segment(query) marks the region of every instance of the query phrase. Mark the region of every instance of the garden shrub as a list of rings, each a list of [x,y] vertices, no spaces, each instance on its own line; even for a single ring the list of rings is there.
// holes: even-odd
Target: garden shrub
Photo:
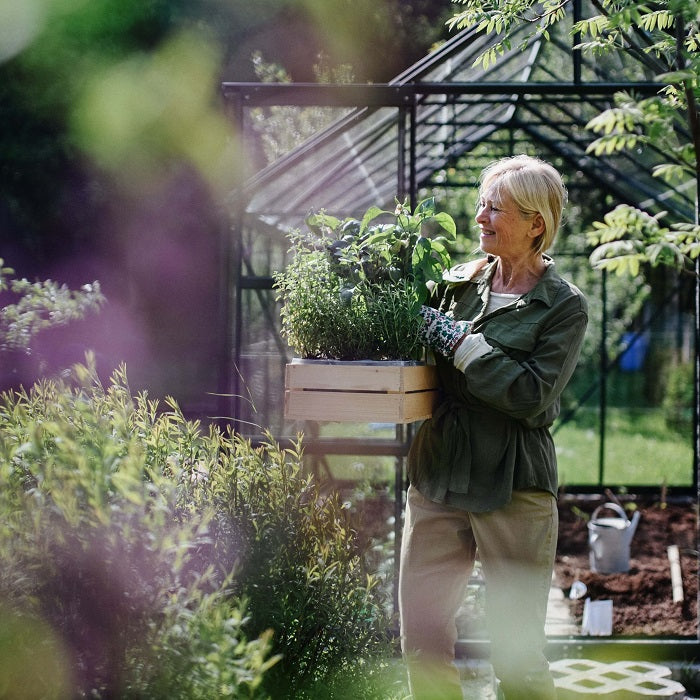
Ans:
[[[391,621],[384,589],[366,567],[366,551],[360,551],[348,507],[335,492],[322,496],[312,478],[303,472],[300,442],[285,451],[271,440],[256,449],[238,435],[226,437],[224,454],[207,473],[207,478],[192,481],[192,501],[213,503],[217,518],[210,527],[224,571],[236,561],[236,573],[232,582],[233,596],[247,600],[248,618],[245,628],[253,638],[267,629],[273,629],[273,651],[282,658],[263,677],[263,685],[272,698],[390,698],[392,667],[387,663],[393,652],[389,626]]]
[[[182,455],[216,453],[216,445],[208,442],[174,410],[162,415],[144,395],[132,400],[123,371],[116,374],[106,391],[88,368],[80,367],[81,383],[71,386],[62,381],[43,381],[28,391],[5,394],[0,402],[0,599],[2,606],[0,628],[22,630],[29,619],[35,629],[49,630],[39,645],[53,662],[33,669],[29,653],[18,655],[28,665],[21,669],[0,663],[0,684],[12,698],[21,696],[14,679],[29,676],[48,691],[34,697],[169,698],[261,697],[260,677],[269,664],[269,634],[247,641],[243,634],[245,615],[242,605],[227,597],[228,580],[215,578],[212,565],[196,555],[208,547],[211,509],[191,509],[182,501],[181,482],[192,474]],[[27,649],[38,640],[20,632],[3,642],[3,648]],[[57,679],[56,669],[65,670]]]
[[[17,678],[28,675],[46,691],[36,697],[153,698],[391,698],[393,688],[389,614],[378,583],[367,571],[344,504],[334,495],[323,498],[310,478],[301,472],[301,445],[284,451],[272,441],[258,448],[238,436],[186,420],[172,399],[163,408],[143,394],[132,398],[123,368],[103,387],[91,365],[75,367],[73,380],[43,380],[30,390],[4,394],[0,400],[0,629],[0,688],[17,689]],[[20,666],[1,662],[7,649],[15,649]],[[38,646],[45,659],[38,670],[29,649]]]

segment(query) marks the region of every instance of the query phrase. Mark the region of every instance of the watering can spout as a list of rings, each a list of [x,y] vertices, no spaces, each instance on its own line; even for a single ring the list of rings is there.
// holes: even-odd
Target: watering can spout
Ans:
[[[635,511],[629,525],[627,529],[628,536],[628,540],[631,542],[636,530],[640,517],[640,511]]]

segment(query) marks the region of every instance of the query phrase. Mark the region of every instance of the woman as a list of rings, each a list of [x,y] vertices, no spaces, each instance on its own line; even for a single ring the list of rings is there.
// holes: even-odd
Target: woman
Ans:
[[[477,216],[483,259],[453,268],[434,296],[434,307],[423,307],[422,341],[434,351],[443,397],[432,418],[420,427],[408,457],[409,482],[399,581],[402,648],[407,661],[411,690],[415,700],[462,699],[457,669],[454,665],[455,621],[477,553],[486,580],[486,605],[492,664],[505,699],[551,700],[557,697],[543,650],[545,616],[555,554],[558,524],[556,456],[549,428],[559,412],[559,398],[575,368],[587,323],[587,304],[580,291],[557,275],[553,261],[544,254],[556,236],[567,194],[559,174],[549,163],[524,155],[495,161],[482,172]]]

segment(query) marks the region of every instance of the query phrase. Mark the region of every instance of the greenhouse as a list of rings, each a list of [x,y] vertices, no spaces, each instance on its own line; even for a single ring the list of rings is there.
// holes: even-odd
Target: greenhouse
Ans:
[[[700,470],[700,24],[697,0],[647,4],[619,0],[267,0],[263,3],[24,0],[3,13],[0,55],[4,149],[0,178],[0,616],[2,697],[205,698],[364,700],[618,697],[700,698],[698,489]]]
[[[657,68],[640,31],[638,51],[593,59],[577,50],[562,27],[550,42],[536,41],[523,51],[514,40],[512,49],[485,70],[474,62],[497,41],[491,36],[464,30],[387,85],[223,84],[222,91],[231,116],[238,121],[251,162],[260,162],[261,135],[255,123],[293,113],[322,115],[328,125],[254,174],[233,197],[227,318],[232,318],[222,376],[222,415],[233,415],[244,433],[255,435],[257,426],[269,426],[277,436],[291,435],[300,428],[319,439],[309,444],[309,451],[402,455],[406,435],[374,440],[327,434],[329,427],[291,425],[282,418],[284,369],[291,356],[279,333],[272,274],[284,268],[289,232],[301,227],[309,212],[323,210],[339,217],[359,217],[372,205],[392,210],[396,201],[406,198],[414,204],[429,195],[454,216],[464,237],[462,258],[469,257],[476,181],[483,165],[498,156],[528,151],[550,161],[566,173],[570,207],[553,254],[558,264],[590,298],[591,317],[587,343],[576,378],[568,391],[557,438],[560,448],[560,477],[566,485],[661,486],[654,470],[660,459],[674,466],[663,478],[668,486],[692,487],[695,482],[690,416],[667,391],[674,381],[658,369],[662,366],[687,375],[693,356],[693,284],[686,278],[656,270],[645,278],[612,279],[591,269],[584,231],[617,204],[625,203],[654,214],[662,211],[682,220],[693,220],[693,192],[669,188],[652,175],[653,168],[670,157],[649,147],[630,152],[595,154],[586,150],[593,137],[585,126],[623,91],[652,96],[659,87],[650,77]],[[656,453],[649,436],[665,432],[663,410],[685,415],[679,432]]]
[[[392,211],[396,202],[407,200],[412,206],[430,196],[454,217],[463,239],[453,259],[468,259],[478,245],[470,239],[479,171],[494,158],[525,152],[548,160],[565,173],[570,205],[552,255],[560,269],[584,291],[590,302],[589,328],[579,367],[562,400],[562,414],[554,429],[562,491],[659,494],[664,504],[668,490],[693,502],[697,479],[693,442],[694,280],[689,276],[655,267],[636,277],[616,277],[592,268],[585,232],[608,211],[622,203],[656,214],[664,212],[679,220],[694,221],[694,190],[667,186],[651,172],[673,155],[647,146],[625,151],[595,153],[588,147],[593,137],[586,125],[624,93],[650,97],[659,91],[652,77],[660,71],[641,31],[634,51],[593,58],[575,48],[578,37],[568,35],[570,26],[555,28],[549,41],[535,40],[524,51],[514,37],[511,48],[485,68],[476,60],[496,44],[495,37],[472,30],[463,31],[386,85],[222,84],[222,90],[228,110],[243,135],[251,163],[261,164],[240,190],[233,193],[227,300],[231,310],[220,414],[234,416],[238,429],[256,439],[258,426],[268,426],[281,441],[302,431],[306,452],[317,475],[338,485],[362,482],[385,485],[391,495],[398,548],[405,482],[404,461],[415,425],[290,421],[283,416],[286,365],[293,358],[279,331],[279,312],[273,282],[275,272],[284,268],[291,230],[301,229],[308,214],[322,210],[340,218],[359,217],[372,205]],[[262,159],[264,132],[258,128],[261,121],[289,118],[290,114],[312,115],[326,125],[266,165]],[[692,652],[697,627],[691,622],[691,631],[655,644],[654,628],[645,639],[647,651],[662,658],[677,641],[669,655],[677,659]],[[691,140],[681,120],[677,138]],[[479,637],[467,629],[460,638]],[[571,636],[559,640],[566,650]]]

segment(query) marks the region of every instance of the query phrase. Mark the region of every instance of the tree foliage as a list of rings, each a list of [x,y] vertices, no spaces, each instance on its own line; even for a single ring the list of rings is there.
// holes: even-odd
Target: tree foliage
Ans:
[[[342,108],[325,108],[316,106],[304,107],[285,105],[277,105],[268,107],[257,107],[249,110],[253,129],[259,136],[267,164],[272,162],[327,126],[346,111]],[[254,51],[252,58],[256,76],[261,83],[292,83],[292,77],[282,65],[267,61],[261,51]],[[354,79],[352,67],[348,64],[337,66],[329,66],[327,57],[321,55],[313,68],[317,82],[322,83],[350,84]]]
[[[700,4],[695,0],[671,0],[647,4],[629,0],[603,0],[595,5],[598,12],[573,24],[569,32],[578,39],[577,49],[594,54],[630,52],[637,56],[659,84],[658,94],[650,98],[624,93],[616,95],[614,104],[589,121],[587,127],[595,136],[588,147],[588,152],[601,156],[652,145],[668,157],[668,161],[655,167],[653,173],[662,183],[696,192],[700,165],[700,125],[698,115],[698,98],[700,94]],[[593,226],[589,240],[597,247],[592,256],[593,265],[617,272],[637,274],[641,264],[668,265],[678,268],[689,267],[700,251],[700,231],[697,220],[667,222],[667,212],[650,215],[630,207],[619,207]],[[533,28],[520,45],[524,47],[537,39],[549,40],[551,27],[564,19],[572,0],[510,0],[504,3],[488,0],[453,0],[463,7],[449,22],[453,28],[473,27],[500,35],[498,43],[480,55],[476,62],[487,66],[510,48],[512,34],[526,22]]]

